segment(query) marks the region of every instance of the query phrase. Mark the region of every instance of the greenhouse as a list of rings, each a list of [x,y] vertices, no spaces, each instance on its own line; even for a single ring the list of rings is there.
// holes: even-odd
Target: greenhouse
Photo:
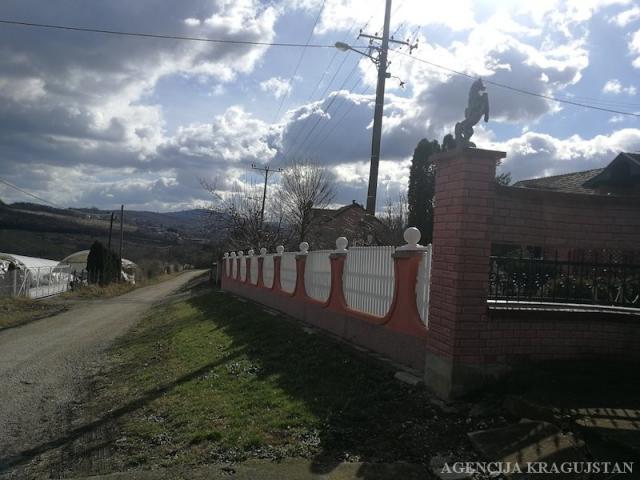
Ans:
[[[87,262],[87,258],[89,254],[90,250],[83,250],[74,253],[68,256],[59,263],[71,266],[70,267],[70,271],[75,274],[79,274],[86,270]],[[124,281],[135,284],[135,276],[137,265],[129,259],[122,258],[121,269],[121,276]]]
[[[25,296],[31,298],[39,298],[61,293],[68,290],[71,279],[71,274],[69,266],[54,260],[26,256],[6,253],[0,253],[0,296]]]

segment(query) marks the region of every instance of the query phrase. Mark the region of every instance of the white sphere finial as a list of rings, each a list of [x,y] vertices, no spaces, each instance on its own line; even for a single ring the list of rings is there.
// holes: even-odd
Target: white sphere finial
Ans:
[[[260,250],[260,255],[262,256],[266,255],[267,251],[268,250],[264,247],[263,246]]]
[[[231,257],[235,258],[236,256],[236,252],[231,252],[230,257]]]
[[[346,237],[342,236],[343,237],[338,237],[336,240],[336,250],[339,252],[347,252],[348,240]]]
[[[410,227],[405,230],[403,235],[404,239],[407,244],[397,249],[402,250],[421,250],[425,248],[418,244],[421,238],[421,233],[419,229],[415,227]]]
[[[309,249],[309,244],[306,242],[304,241],[299,244],[299,249],[301,254],[307,254]]]
[[[276,251],[278,255],[282,255],[284,251],[284,247],[281,245],[280,245],[276,247]]]
[[[419,229],[415,227],[410,227],[405,230],[403,237],[406,243],[413,246],[417,245],[421,238],[421,233]]]
[[[225,252],[223,256],[224,259],[225,257],[225,259],[229,257],[229,253],[227,252]]]
[[[254,253],[254,249],[250,249],[248,252],[248,256],[253,256],[255,252]]]
[[[244,252],[242,251],[238,251],[238,255],[239,257],[243,257],[244,256]]]

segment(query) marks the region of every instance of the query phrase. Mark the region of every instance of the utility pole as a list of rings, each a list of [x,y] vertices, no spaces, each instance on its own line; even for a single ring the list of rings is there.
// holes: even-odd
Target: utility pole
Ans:
[[[374,120],[372,134],[372,143],[370,167],[368,188],[366,206],[366,210],[370,215],[375,215],[376,206],[377,184],[380,156],[381,134],[384,102],[385,86],[387,75],[387,66],[390,20],[392,0],[386,0],[382,41],[380,50],[378,68],[378,75],[374,114]]]
[[[259,167],[255,164],[251,164],[252,169],[257,170],[264,172],[264,184],[262,201],[260,219],[260,226],[262,227],[264,220],[264,213],[265,207],[269,173],[278,173],[283,171],[280,167],[276,170],[271,169],[270,166],[263,167]]]
[[[362,37],[370,39],[367,53],[360,51],[343,42],[336,42],[335,47],[344,52],[353,51],[369,58],[377,65],[378,73],[374,114],[369,180],[366,205],[367,214],[375,215],[376,206],[377,184],[379,164],[385,88],[386,79],[392,76],[386,71],[389,65],[388,58],[389,42],[409,47],[409,54],[418,46],[417,42],[413,44],[409,40],[405,41],[397,40],[389,36],[391,10],[392,0],[386,0],[384,23],[382,36],[364,34],[361,30],[358,38]],[[380,41],[380,46],[375,45],[374,41]],[[402,80],[399,85],[404,86]],[[373,56],[376,51],[378,56]]]
[[[120,264],[120,268],[122,268],[122,261],[123,239],[123,229],[124,209],[124,205],[121,205],[120,227],[120,239],[119,252]],[[118,279],[120,279],[120,272],[118,275]]]
[[[108,240],[108,250],[112,249],[111,248],[112,233],[113,227],[114,216],[114,212],[111,212],[110,225]]]

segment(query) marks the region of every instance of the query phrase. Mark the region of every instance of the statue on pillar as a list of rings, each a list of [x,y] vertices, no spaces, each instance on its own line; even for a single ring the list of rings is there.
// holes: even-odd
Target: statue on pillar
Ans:
[[[474,132],[473,126],[477,124],[484,115],[484,122],[488,122],[489,116],[489,104],[488,95],[482,79],[478,78],[470,87],[468,105],[465,111],[465,119],[455,124],[455,142],[457,148],[476,147],[470,140]]]

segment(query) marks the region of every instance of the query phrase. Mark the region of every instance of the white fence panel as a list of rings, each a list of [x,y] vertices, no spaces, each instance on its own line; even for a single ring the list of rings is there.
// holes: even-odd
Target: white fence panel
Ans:
[[[345,299],[350,308],[369,314],[382,317],[388,312],[393,298],[394,280],[394,264],[392,255],[396,247],[384,246],[382,247],[355,247],[348,250],[343,277]]]
[[[242,256],[244,257],[240,257],[240,279],[241,281],[245,281],[247,272],[246,265],[246,257]]]
[[[330,250],[313,251],[308,253],[305,268],[305,286],[307,295],[316,300],[324,302],[329,298],[331,283],[331,265],[329,255],[333,252]]]
[[[274,279],[274,262],[273,255],[265,255],[263,263],[263,281],[264,285],[268,288],[272,288]]]
[[[282,290],[288,293],[293,293],[296,286],[296,262],[295,258],[298,252],[286,252],[282,254],[280,278]]]
[[[258,284],[258,257],[252,256],[250,262],[250,283],[254,285]]]
[[[233,257],[231,261],[232,274],[232,278],[235,279],[237,279],[237,261],[236,257]]]
[[[424,253],[419,266],[416,288],[416,299],[417,307],[422,321],[427,327],[428,321],[428,313],[430,293],[430,280],[432,257],[432,246],[428,245]]]

